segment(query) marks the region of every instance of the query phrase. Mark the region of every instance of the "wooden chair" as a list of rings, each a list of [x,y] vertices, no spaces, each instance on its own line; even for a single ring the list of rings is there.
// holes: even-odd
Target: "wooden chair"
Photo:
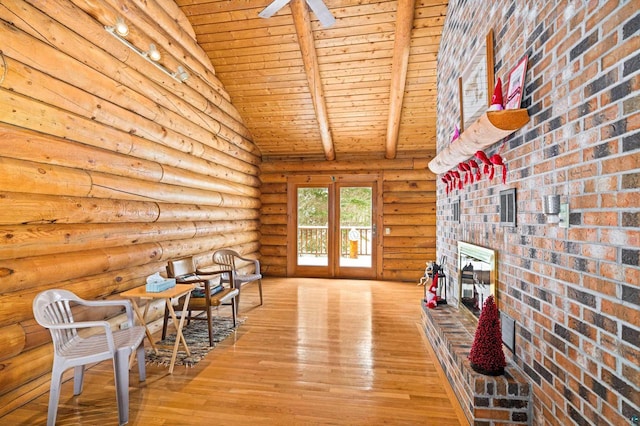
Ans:
[[[233,322],[233,326],[236,327],[238,290],[230,286],[215,294],[211,294],[212,289],[220,280],[220,276],[229,270],[209,271],[202,271],[197,269],[192,257],[186,257],[180,259],[169,261],[167,267],[167,273],[169,278],[176,278],[176,283],[197,283],[199,288],[192,293],[188,306],[188,315],[185,319],[188,321],[193,320],[207,320],[210,346],[213,346],[212,312],[212,308],[222,305],[231,305]],[[165,306],[165,312],[163,325],[162,338],[166,338],[166,333],[169,316],[168,310]],[[178,303],[177,311],[182,309],[183,298],[181,298]],[[193,311],[197,311],[197,315],[193,315]],[[203,296],[198,296],[200,292]],[[206,313],[206,317],[201,316]]]
[[[38,293],[33,303],[33,311],[36,321],[51,332],[54,352],[50,390],[47,425],[51,426],[55,425],[62,375],[67,369],[74,367],[74,395],[79,395],[82,391],[85,365],[109,359],[113,360],[116,394],[120,425],[127,424],[129,413],[129,358],[134,350],[137,354],[140,381],[144,381],[146,376],[143,340],[145,333],[145,328],[141,326],[134,326],[133,311],[129,300],[113,300],[91,301],[83,300],[68,290],[53,289]],[[127,319],[127,329],[112,331],[109,323],[103,320],[95,321],[75,321],[71,308],[75,305],[81,305],[93,308],[118,306],[125,308]],[[89,328],[103,328],[102,332],[97,334],[84,335],[81,330]]]
[[[260,265],[259,260],[242,257],[238,252],[227,249],[222,249],[214,252],[213,259],[216,264],[221,265],[231,271],[231,274],[224,274],[222,278],[228,282],[233,282],[233,286],[241,292],[243,286],[251,282],[257,282],[259,288],[260,306],[263,302],[262,284],[261,282],[262,276],[260,270]],[[246,273],[238,271],[238,261],[247,262],[253,265],[254,273]],[[240,293],[237,300],[238,308],[239,310],[240,298]],[[229,275],[234,278],[231,279]]]

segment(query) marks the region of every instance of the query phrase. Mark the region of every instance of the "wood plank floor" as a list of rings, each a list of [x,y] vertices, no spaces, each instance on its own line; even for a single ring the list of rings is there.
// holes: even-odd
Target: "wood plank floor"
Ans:
[[[136,368],[132,368],[130,394],[130,425],[382,425],[456,425],[467,424],[458,404],[434,363],[430,349],[419,328],[422,288],[410,283],[348,280],[268,278],[264,280],[265,304],[257,308],[257,285],[249,285],[244,292],[240,314],[247,319],[236,333],[220,344],[193,368],[177,367],[171,376],[165,367],[147,365],[147,382],[139,383]],[[63,384],[58,412],[58,425],[117,425],[117,412],[111,362],[103,362],[86,372],[83,394],[73,398],[72,380]],[[0,418],[0,424],[25,425],[46,424],[47,394]]]

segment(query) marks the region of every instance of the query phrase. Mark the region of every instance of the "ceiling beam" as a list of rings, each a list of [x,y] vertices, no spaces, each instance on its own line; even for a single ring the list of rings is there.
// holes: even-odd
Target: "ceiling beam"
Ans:
[[[311,95],[315,110],[320,132],[321,140],[326,159],[331,160],[335,160],[335,150],[329,126],[325,97],[321,82],[317,55],[311,25],[309,11],[305,0],[291,0],[290,5],[291,9],[299,44],[301,49],[302,57]]]
[[[414,14],[415,6],[415,0],[399,0],[398,2],[393,56],[389,106],[389,111],[385,149],[385,158],[393,160],[396,156],[400,125],[400,121],[407,73]]]

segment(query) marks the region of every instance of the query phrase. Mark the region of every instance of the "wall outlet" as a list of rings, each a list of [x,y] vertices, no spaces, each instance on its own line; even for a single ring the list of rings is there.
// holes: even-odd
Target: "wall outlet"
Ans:
[[[391,228],[387,227],[385,229],[385,235],[390,235],[391,233]]]
[[[124,330],[129,328],[130,327],[128,323],[126,322],[124,322],[120,324],[120,330]]]

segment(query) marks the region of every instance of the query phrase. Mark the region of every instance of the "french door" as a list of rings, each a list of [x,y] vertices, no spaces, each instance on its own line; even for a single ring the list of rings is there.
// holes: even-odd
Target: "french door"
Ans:
[[[287,255],[289,276],[356,278],[375,278],[377,269],[377,219],[376,210],[379,178],[375,175],[318,176],[299,178],[291,178],[288,185],[289,203],[288,244]]]

